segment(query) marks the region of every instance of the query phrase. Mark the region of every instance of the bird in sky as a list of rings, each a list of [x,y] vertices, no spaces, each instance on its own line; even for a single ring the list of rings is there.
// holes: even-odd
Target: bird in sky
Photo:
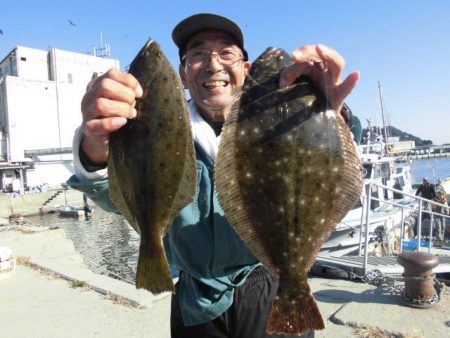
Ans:
[[[0,29],[0,35],[3,35],[3,31],[4,30]]]
[[[70,24],[71,25],[75,27],[77,26],[74,22],[69,19],[68,20]]]

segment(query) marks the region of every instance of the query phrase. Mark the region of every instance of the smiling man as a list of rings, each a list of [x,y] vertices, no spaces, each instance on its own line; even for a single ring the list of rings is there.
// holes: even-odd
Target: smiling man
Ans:
[[[173,30],[172,37],[179,50],[180,62],[179,73],[185,87],[189,90],[191,98],[189,105],[195,144],[197,168],[197,199],[185,208],[174,220],[164,240],[165,250],[170,262],[180,269],[180,278],[172,298],[171,321],[171,337],[266,337],[265,328],[279,280],[262,266],[236,234],[226,219],[218,201],[214,186],[213,171],[222,126],[233,105],[251,67],[245,47],[242,31],[236,23],[224,17],[212,14],[197,14],[182,21]],[[106,168],[108,153],[109,134],[123,126],[129,120],[136,116],[134,105],[136,98],[142,97],[142,89],[133,75],[113,69],[100,77],[91,81],[82,101],[83,124],[77,131],[74,142],[75,175],[68,182],[71,186],[84,192],[100,206],[111,211],[116,210],[108,198],[108,182]],[[285,69],[280,78],[280,86],[290,85],[301,75],[307,75],[325,92],[336,110],[340,111],[345,98],[355,86],[360,74],[356,72],[351,74],[342,82],[344,60],[335,50],[321,45],[300,47],[292,53],[293,64]],[[315,332],[308,332],[302,337],[313,337]]]
[[[226,32],[214,31],[205,31],[193,35],[182,48],[186,50],[185,54],[182,58],[182,63],[179,68],[179,72],[183,83],[189,90],[191,97],[200,113],[205,119],[223,121],[229,112],[235,99],[234,93],[239,90],[242,86],[251,66],[239,45]]]

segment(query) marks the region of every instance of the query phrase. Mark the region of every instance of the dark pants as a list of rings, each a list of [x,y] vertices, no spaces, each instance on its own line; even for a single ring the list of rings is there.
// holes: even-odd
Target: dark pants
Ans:
[[[172,296],[171,311],[171,338],[227,338],[264,338],[287,337],[293,337],[314,338],[314,330],[300,336],[288,335],[281,336],[275,335],[270,335],[265,332],[266,325],[273,301],[275,297],[278,284],[278,279],[263,267],[259,267],[252,272],[243,285],[237,288],[235,292],[232,306],[224,313],[217,318],[209,322],[194,326],[184,326],[181,316],[179,304],[177,296],[178,292]],[[178,289],[178,282],[175,288]]]

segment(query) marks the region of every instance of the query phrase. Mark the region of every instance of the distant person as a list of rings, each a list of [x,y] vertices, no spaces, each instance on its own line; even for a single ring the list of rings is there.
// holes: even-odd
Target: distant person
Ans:
[[[426,177],[424,177],[422,183],[418,188],[416,192],[416,196],[420,195],[421,193],[421,197],[431,200],[435,198],[436,196],[435,189],[434,191],[434,186],[430,184],[428,178]]]
[[[436,196],[435,190],[433,185],[430,184],[428,178],[424,176],[422,183],[418,188],[415,195],[429,200],[433,200]],[[423,210],[427,211],[431,211],[431,208],[429,203],[425,202],[423,202]],[[428,219],[430,218],[430,214],[426,212],[422,214],[422,219]]]
[[[83,195],[84,206],[83,208],[85,215],[86,218],[88,218],[92,211],[92,210],[89,205],[87,199],[86,195],[84,193]]]
[[[447,207],[448,203],[446,198],[444,192],[440,190],[438,190],[435,197],[434,201],[441,204],[446,206],[439,206],[433,205],[432,207],[433,211],[441,215],[435,215],[434,220],[434,231],[436,239],[435,246],[439,247],[445,245],[445,231],[446,217],[443,215],[449,215],[449,208]]]

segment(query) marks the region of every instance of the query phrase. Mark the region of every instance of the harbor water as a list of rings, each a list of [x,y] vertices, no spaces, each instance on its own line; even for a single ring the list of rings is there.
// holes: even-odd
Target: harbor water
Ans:
[[[48,214],[28,218],[35,223],[47,226],[58,226],[64,229],[68,238],[72,240],[76,248],[82,255],[87,266],[95,272],[134,283],[135,277],[139,246],[139,236],[121,216],[96,208],[92,216],[86,220],[82,218],[78,219],[61,217],[57,214]],[[427,176],[431,182],[444,178],[450,177],[450,158],[440,158],[438,159],[428,159],[414,160],[411,164],[411,171],[413,184],[420,184],[423,177]],[[172,269],[173,274],[176,275],[176,270]]]
[[[432,158],[428,159],[413,160],[411,164],[411,172],[414,185],[422,183],[422,177],[428,177],[431,183],[436,183],[440,179],[444,179],[450,176],[450,158]]]
[[[140,239],[138,235],[122,216],[113,213],[109,213],[99,208],[95,208],[94,212],[88,220],[83,217],[78,218],[66,217],[62,217],[57,213],[26,217],[32,222],[44,226],[57,226],[64,229],[67,237],[73,242],[76,249],[81,254],[86,265],[94,272],[132,283],[134,283],[137,264]]]

